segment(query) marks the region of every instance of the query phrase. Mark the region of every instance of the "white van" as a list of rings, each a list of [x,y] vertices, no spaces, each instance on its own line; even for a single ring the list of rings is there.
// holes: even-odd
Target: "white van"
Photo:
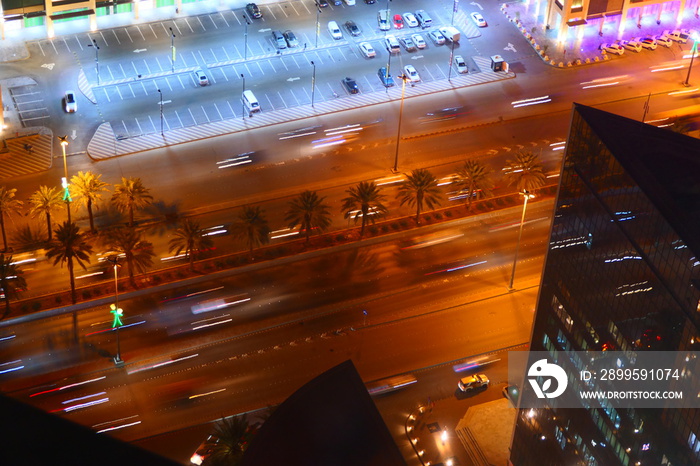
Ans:
[[[431,17],[427,14],[425,10],[417,10],[415,14],[416,18],[423,29],[430,27],[432,25],[432,21]]]
[[[389,20],[389,11],[384,9],[383,10],[379,10],[377,17],[379,28],[380,30],[385,31],[390,30],[391,26]]]
[[[247,110],[250,115],[261,112],[261,108],[257,99],[254,95],[251,90],[245,90],[242,94],[242,101]]]
[[[329,32],[333,39],[338,40],[342,39],[343,36],[341,31],[336,21],[329,21],[328,26],[328,28]]]

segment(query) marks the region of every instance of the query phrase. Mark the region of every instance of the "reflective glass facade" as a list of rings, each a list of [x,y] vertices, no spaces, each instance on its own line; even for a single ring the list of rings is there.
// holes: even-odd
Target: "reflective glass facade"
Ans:
[[[698,316],[700,297],[700,141],[580,105],[575,105],[563,168],[531,340],[531,350],[548,351],[555,362],[575,370],[577,363],[571,351],[697,351],[700,323]],[[519,411],[511,451],[513,465],[700,465],[700,413],[695,409],[617,410],[613,408],[594,409],[582,404],[581,409],[558,409],[553,399],[548,409]],[[575,386],[579,382],[572,377],[568,381]]]

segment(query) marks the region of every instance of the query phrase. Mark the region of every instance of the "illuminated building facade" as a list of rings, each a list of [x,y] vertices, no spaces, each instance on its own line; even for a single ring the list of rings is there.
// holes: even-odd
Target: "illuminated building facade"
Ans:
[[[581,105],[575,104],[563,167],[531,339],[531,351],[547,351],[554,362],[575,365],[571,351],[680,351],[697,351],[700,326],[700,140]],[[616,409],[610,406],[597,409],[581,404],[581,408],[560,409],[553,398],[546,409],[519,410],[510,454],[513,465],[700,465],[700,410],[688,408],[666,409]],[[569,371],[569,383],[577,384],[574,370]]]

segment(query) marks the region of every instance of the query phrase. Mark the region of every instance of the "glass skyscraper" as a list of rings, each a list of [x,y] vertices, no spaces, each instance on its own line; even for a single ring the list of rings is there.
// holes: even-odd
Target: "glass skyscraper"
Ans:
[[[700,351],[700,140],[574,103],[570,129],[531,339],[531,351],[546,351],[556,363],[575,367],[572,351],[676,351]],[[593,408],[582,403],[581,408],[558,408],[555,399],[545,409],[519,410],[510,453],[513,465],[700,465],[700,411],[690,408],[637,409]],[[571,375],[568,383],[580,383]]]

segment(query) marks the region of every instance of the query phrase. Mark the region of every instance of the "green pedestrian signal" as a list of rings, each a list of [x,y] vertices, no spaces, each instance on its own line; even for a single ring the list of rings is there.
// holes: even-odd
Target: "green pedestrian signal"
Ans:
[[[123,311],[121,308],[117,308],[115,304],[110,304],[111,311],[110,311],[114,316],[113,325],[112,323],[112,328],[115,328],[123,326],[123,322],[122,322],[121,318],[123,315]]]

